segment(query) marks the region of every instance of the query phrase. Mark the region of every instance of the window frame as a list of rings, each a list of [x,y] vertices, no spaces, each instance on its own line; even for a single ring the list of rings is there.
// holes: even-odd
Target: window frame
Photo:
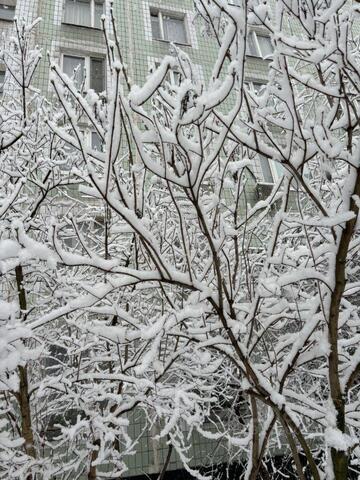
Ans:
[[[101,20],[100,22],[100,26],[96,26],[95,7],[97,0],[89,0],[90,10],[90,25],[76,23],[70,22],[65,21],[66,9],[67,4],[68,0],[64,0],[64,3],[62,22],[65,25],[69,25],[78,27],[89,28],[99,30],[101,30]],[[105,8],[106,0],[103,0],[103,13],[101,14],[105,14]]]
[[[150,16],[151,30],[152,40],[155,40],[170,43],[172,42],[180,45],[191,46],[189,32],[187,26],[186,17],[187,19],[187,14],[182,12],[170,11],[159,8],[153,7],[150,6]],[[178,42],[170,39],[166,39],[164,33],[164,23],[163,16],[171,18],[175,20],[182,20],[183,25],[184,29],[185,38],[185,42]],[[158,16],[159,29],[161,38],[154,37],[153,32],[152,26],[152,22],[151,17],[154,16]]]
[[[263,55],[260,44],[258,40],[258,36],[268,38],[270,42],[272,50],[273,50],[273,46],[271,43],[271,39],[269,35],[268,35],[264,32],[258,32],[254,30],[250,30],[248,33],[248,37],[251,35],[255,46],[256,52],[256,54],[250,53],[249,52],[246,47],[246,53],[245,51],[245,53],[247,57],[257,58],[265,60],[272,60],[273,53],[270,55]],[[248,39],[247,40],[246,46],[247,48],[248,46]]]
[[[69,57],[78,58],[84,59],[84,73],[85,77],[84,88],[84,93],[91,89],[91,76],[92,70],[91,63],[92,59],[102,60],[103,64],[103,83],[104,89],[100,92],[95,91],[98,94],[103,92],[107,90],[106,73],[106,59],[104,55],[92,54],[87,54],[75,52],[65,52],[67,51],[61,53],[61,68],[64,73],[65,57]]]

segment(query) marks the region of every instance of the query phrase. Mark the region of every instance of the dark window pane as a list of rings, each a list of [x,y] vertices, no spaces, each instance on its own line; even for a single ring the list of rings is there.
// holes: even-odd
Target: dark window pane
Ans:
[[[103,92],[105,89],[105,70],[104,59],[96,58],[91,58],[90,73],[90,88],[94,89],[97,92]]]
[[[5,79],[5,71],[0,71],[0,94],[4,93],[3,92]]]
[[[99,151],[99,152],[103,151],[103,144],[101,138],[97,132],[91,132],[91,143],[92,149]]]
[[[79,57],[64,55],[63,62],[63,70],[71,79],[73,76],[77,88],[80,88],[84,80],[85,68],[85,60],[83,57]]]
[[[151,22],[152,34],[153,38],[157,39],[161,39],[161,33],[160,26],[159,17],[157,13],[151,13]]]

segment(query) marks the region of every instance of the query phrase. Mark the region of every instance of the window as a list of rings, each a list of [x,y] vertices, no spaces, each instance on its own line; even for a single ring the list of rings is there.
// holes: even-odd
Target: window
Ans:
[[[105,89],[105,62],[104,58],[98,57],[85,57],[69,55],[63,55],[63,70],[69,77],[73,77],[78,90],[84,84],[84,91],[90,88],[98,92],[103,92]]]
[[[12,21],[14,18],[15,14],[16,0],[5,0],[0,2],[0,18],[1,20]]]
[[[91,148],[97,151],[102,152],[104,149],[103,141],[97,132],[91,132]]]
[[[166,76],[166,80],[172,85],[176,86],[180,86],[181,83],[183,79],[183,76],[180,70],[176,67],[169,69],[167,74]],[[155,67],[156,69],[160,66],[160,62],[155,62]]]
[[[188,44],[185,24],[185,17],[174,14],[170,14],[157,10],[150,10],[151,21],[152,35],[154,39],[161,40],[183,44]]]
[[[61,162],[60,164],[62,171],[70,171],[74,167],[76,167],[79,161],[82,162],[82,157],[79,153],[79,150],[70,143],[65,142],[62,149],[58,149],[60,153],[59,158]],[[104,152],[104,145],[102,140],[98,133],[87,129],[88,130],[80,130],[80,133],[86,147],[90,147],[95,150],[99,152]],[[77,139],[72,132],[71,134],[76,145],[79,143]],[[70,246],[70,243],[67,245]]]
[[[104,12],[104,0],[65,0],[64,23],[72,24],[81,26],[85,26],[95,28],[101,28],[101,17]]]
[[[176,68],[170,70],[168,76],[169,74],[169,82],[173,85],[180,86],[181,83],[183,79],[182,73],[177,69]]]
[[[251,31],[248,35],[246,45],[246,55],[257,57],[265,59],[271,57],[273,52],[273,48],[270,37],[263,34],[261,34]]]
[[[265,97],[262,96],[265,94],[266,88],[267,83],[261,79],[255,80],[250,80],[245,81],[245,85],[247,89],[247,91],[250,95],[253,100],[261,107],[265,106],[275,108],[276,103],[275,96],[270,89]]]
[[[3,93],[5,80],[5,76],[6,72],[5,69],[1,69],[1,65],[0,67],[0,95],[4,94]]]
[[[256,81],[246,81],[245,84],[250,91],[255,93],[256,94],[262,93],[262,89],[264,88],[266,84],[260,81]]]
[[[261,155],[260,155],[259,159],[260,161],[260,165],[264,183],[275,183],[276,180],[284,174],[283,166],[278,163],[279,162],[270,161],[265,157]]]
[[[71,78],[73,78],[76,85],[79,90],[84,82],[85,72],[85,57],[78,57],[74,56],[64,55],[63,60],[63,71]]]

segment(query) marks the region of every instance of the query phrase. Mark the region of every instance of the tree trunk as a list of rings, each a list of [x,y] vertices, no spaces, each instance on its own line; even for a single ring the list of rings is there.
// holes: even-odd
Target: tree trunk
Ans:
[[[21,417],[21,428],[22,436],[25,441],[25,450],[28,455],[36,459],[36,453],[32,428],[31,412],[30,408],[29,397],[28,380],[27,367],[20,366],[19,368],[20,388],[18,396],[18,400],[20,409]]]
[[[98,439],[94,441],[94,446],[98,448],[96,448],[94,449],[91,454],[90,467],[88,475],[88,480],[96,480],[97,476],[97,466],[92,464],[94,463],[92,462],[96,461],[96,460],[98,456],[98,449],[100,446],[100,440]]]
[[[26,454],[36,459],[36,452],[32,427],[31,411],[30,406],[29,396],[28,379],[27,367],[18,366],[20,386],[19,384],[19,391],[16,395],[18,402],[20,410],[21,420],[21,435],[24,439],[25,442],[24,447]],[[36,477],[33,477],[32,473],[28,473],[25,480],[32,480]]]
[[[36,459],[36,452],[32,427],[32,423],[30,403],[28,377],[28,371],[27,366],[18,366],[19,378],[19,391],[16,396],[19,404],[21,419],[21,434],[25,441],[25,445],[24,446],[26,454]],[[25,312],[27,308],[26,293],[23,284],[24,279],[22,266],[18,265],[15,269],[17,288],[18,292],[19,304],[21,312]],[[32,480],[33,476],[30,472],[26,480]]]
[[[329,365],[329,378],[331,398],[336,412],[336,426],[342,433],[346,433],[345,405],[345,399],[341,388],[339,370],[338,334],[339,312],[340,314],[341,302],[347,281],[346,276],[346,265],[350,242],[353,236],[356,225],[359,210],[353,197],[360,194],[360,171],[358,171],[353,195],[350,201],[350,211],[354,212],[355,217],[347,222],[341,233],[335,264],[335,286],[331,298],[329,321],[328,339],[330,344]],[[331,456],[335,480],[347,480],[348,476],[348,469],[349,457],[346,451],[331,448]]]

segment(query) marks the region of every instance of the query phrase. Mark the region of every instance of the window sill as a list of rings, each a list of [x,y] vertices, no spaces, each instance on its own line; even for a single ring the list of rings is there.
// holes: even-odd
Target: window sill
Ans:
[[[9,23],[13,23],[15,16],[13,19],[5,18],[0,17],[0,21]]]
[[[189,43],[184,43],[168,40],[161,39],[152,37],[152,40],[167,44],[173,43],[177,45],[188,47],[192,47],[193,46]]]
[[[95,27],[87,25],[73,23],[65,22],[63,20],[62,25],[70,26],[71,27],[82,28],[88,30],[94,30],[100,32],[102,32],[102,29],[98,27]]]

